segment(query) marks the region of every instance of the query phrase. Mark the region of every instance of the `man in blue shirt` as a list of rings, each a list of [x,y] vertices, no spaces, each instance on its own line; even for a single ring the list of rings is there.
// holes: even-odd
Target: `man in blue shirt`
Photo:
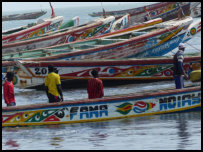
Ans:
[[[185,75],[185,79],[188,79],[188,77],[184,70],[183,63],[184,57],[185,45],[182,43],[179,44],[179,49],[175,55],[174,56],[173,60],[174,64],[173,69],[173,76],[175,81],[176,89],[180,89],[184,88],[184,77]]]

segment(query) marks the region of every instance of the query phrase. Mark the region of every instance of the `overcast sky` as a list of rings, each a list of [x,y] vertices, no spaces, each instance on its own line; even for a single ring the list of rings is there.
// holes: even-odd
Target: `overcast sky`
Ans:
[[[2,10],[3,12],[12,11],[28,10],[32,10],[49,9],[50,7],[49,2],[2,2]],[[101,6],[101,2],[51,2],[53,7],[56,8],[72,7],[89,6]],[[116,4],[120,3],[120,4],[125,3],[127,2],[102,2],[102,4],[103,6],[112,4]]]

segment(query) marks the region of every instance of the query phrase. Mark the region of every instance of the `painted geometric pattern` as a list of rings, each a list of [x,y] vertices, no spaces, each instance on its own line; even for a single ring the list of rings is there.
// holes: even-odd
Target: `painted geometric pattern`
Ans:
[[[133,111],[136,113],[142,113],[147,111],[151,109],[155,106],[155,103],[151,103],[149,102],[147,103],[143,101],[138,101],[140,102],[136,102],[134,105]]]
[[[88,77],[92,76],[90,74],[93,69],[95,69],[98,71],[101,78],[104,77],[113,77],[117,78],[122,77],[148,77],[148,78],[153,77],[165,77],[172,76],[173,71],[172,70],[173,65],[172,64],[160,65],[154,65],[126,66],[110,66],[100,67],[98,66],[97,68],[91,67],[93,68],[77,67],[73,68],[65,67],[57,67],[57,68],[62,79],[67,77],[78,77],[76,78],[84,77]],[[35,76],[46,76],[48,70],[47,70],[43,67],[36,67],[34,68],[29,68]],[[196,62],[198,63],[185,63],[184,66],[184,70],[187,72],[191,70],[190,67],[192,67],[192,70],[199,69],[199,67],[201,67],[200,63]],[[47,72],[42,72],[42,71],[46,71]],[[38,70],[36,73],[36,69]]]
[[[124,115],[127,115],[132,109],[133,105],[130,103],[124,103],[118,106],[116,107],[118,107],[116,111]]]
[[[117,112],[118,112],[123,115],[127,115],[129,112],[133,110],[135,113],[143,113],[151,109],[156,105],[155,103],[140,101],[136,102],[133,106],[131,103],[124,103],[118,106],[116,107],[118,107],[116,111]]]
[[[145,77],[154,76],[158,77],[163,76],[172,76],[172,71],[171,69],[172,65],[147,65],[145,66],[131,66],[126,68],[114,67],[103,67],[105,68],[100,67],[96,68],[98,71],[100,75],[100,77]],[[73,77],[89,77],[91,72],[93,68],[89,69],[76,72],[64,74],[60,74],[61,76],[66,77],[70,76]]]
[[[94,28],[88,29],[84,31],[76,32],[69,35],[66,42],[72,42],[77,40],[81,40],[89,37],[96,36],[100,34],[104,34],[104,33],[108,32],[108,31],[110,27],[110,25],[111,21],[110,23],[99,26]]]
[[[52,109],[48,110],[39,110],[35,111],[23,112],[16,113],[12,115],[2,115],[2,122],[5,123],[19,123],[26,122],[30,123],[43,122],[49,122],[56,121],[54,122],[60,121],[60,119],[64,118],[65,114],[63,110],[64,109]]]

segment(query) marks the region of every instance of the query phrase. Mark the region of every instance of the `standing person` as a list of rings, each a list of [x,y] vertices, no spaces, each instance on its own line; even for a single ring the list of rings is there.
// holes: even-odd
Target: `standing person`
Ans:
[[[174,54],[173,60],[174,64],[173,69],[173,76],[175,81],[176,89],[180,89],[184,88],[184,77],[185,75],[185,79],[188,79],[188,77],[184,70],[183,63],[184,57],[185,45],[182,43],[179,44],[179,49],[175,55]]]
[[[88,96],[89,99],[100,98],[102,98],[104,95],[103,84],[102,80],[99,79],[98,76],[99,78],[98,74],[98,71],[94,69],[91,73],[93,77],[93,79],[92,77],[89,81],[88,79],[88,84],[87,88]]]
[[[54,67],[53,65],[49,65],[48,67],[48,71],[49,73],[47,77],[45,79],[45,88],[47,96],[49,100],[49,103],[58,102],[63,101],[63,97],[61,85],[60,76],[54,72]],[[60,94],[60,98],[59,96]]]
[[[12,72],[7,72],[6,77],[6,79],[3,86],[4,99],[6,104],[7,104],[7,108],[9,106],[14,106],[16,105],[15,100],[14,90],[14,86],[12,80],[13,82],[14,73]]]

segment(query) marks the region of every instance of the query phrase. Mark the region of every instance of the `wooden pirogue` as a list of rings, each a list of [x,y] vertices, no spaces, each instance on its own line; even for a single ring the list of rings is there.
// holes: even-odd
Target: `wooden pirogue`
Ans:
[[[100,35],[103,35],[107,33],[112,33],[112,31],[118,30],[116,27],[118,20],[116,22],[114,17],[112,16],[111,16],[107,18],[102,18],[89,22],[86,23],[73,28],[64,29],[59,31],[58,32],[53,34],[49,34],[36,38],[32,39],[28,39],[24,41],[12,43],[13,44],[3,44],[2,47],[2,54],[8,53],[11,52],[18,52],[22,51],[35,49],[57,45],[67,43],[65,44],[70,43],[72,42],[81,40]],[[147,22],[141,23],[135,26],[125,29],[125,31],[131,30],[135,30],[141,28],[153,25],[162,22],[162,19],[158,18],[160,19],[151,20]],[[127,19],[125,18],[126,14],[123,18],[124,19],[122,23],[124,24]],[[123,32],[123,30],[119,30],[119,32]]]
[[[50,60],[89,60],[110,59],[127,58],[131,58],[135,57],[135,55],[143,53],[145,57],[154,56],[161,56],[169,52],[177,47],[179,43],[183,40],[187,32],[187,28],[193,21],[192,17],[187,17],[178,21],[177,19],[154,25],[149,27],[143,28],[133,31],[126,32],[118,34],[93,39],[73,42],[66,44],[58,45],[50,47],[43,48],[25,51],[22,51],[15,53],[2,54],[2,60],[20,59],[29,60],[41,61]],[[2,52],[4,51],[2,46]],[[147,53],[150,52],[150,54]]]
[[[58,16],[54,17],[50,17],[45,19],[40,19],[36,22],[38,23],[33,23],[27,26],[24,26],[24,28],[17,28],[16,30],[14,29],[12,33],[6,34],[4,33],[2,36],[2,45],[5,44],[9,44],[13,42],[14,42],[31,38],[42,35],[46,33],[51,33],[49,32],[57,31],[60,27],[62,23],[63,19],[63,16]]]
[[[144,18],[147,17],[147,19],[154,19],[160,17],[164,20],[162,21],[167,21],[178,17],[178,10],[180,6],[182,9],[182,13],[187,16],[188,16],[191,14],[191,10],[196,7],[201,3],[199,2],[159,2],[157,3],[148,5],[134,8],[123,10],[111,11],[105,10],[105,14],[106,16],[111,15],[115,16],[117,18],[121,17],[124,14],[130,14],[130,24],[132,24],[136,22],[142,22],[146,19]],[[88,14],[93,17],[103,16],[103,12],[93,12],[92,14]]]
[[[2,22],[5,21],[20,20],[26,20],[35,19],[47,13],[47,11],[41,11],[43,10],[36,12],[32,12],[20,14],[15,14],[4,16],[2,16]]]
[[[57,103],[48,103],[28,105],[19,106],[11,107],[2,107],[2,127],[9,126],[23,126],[36,125],[59,124],[74,123],[96,121],[101,121],[121,118],[141,116],[167,113],[187,111],[190,110],[201,110],[201,86],[192,86],[182,89],[170,89],[160,90],[152,92],[139,93],[135,93],[124,95],[120,95],[112,96],[96,99],[88,99],[73,101],[68,101]]]
[[[2,62],[2,72],[7,72],[14,68],[15,75],[13,83],[15,87],[26,88],[33,87],[44,84],[44,80],[48,73],[48,65],[52,64],[57,69],[60,76],[61,80],[68,80],[66,81],[87,79],[91,78],[91,74],[90,74],[93,69],[97,69],[99,73],[100,79],[105,80],[137,80],[146,81],[144,80],[150,81],[157,80],[155,81],[164,80],[168,80],[173,79],[173,61],[172,57],[160,57],[156,58],[126,59],[120,60],[122,59],[116,60],[100,60],[94,61],[90,60],[86,61],[66,61],[62,60],[58,61],[22,61],[24,60],[18,61]],[[186,73],[190,73],[191,71],[201,69],[201,56],[190,56],[184,58],[184,69]]]

